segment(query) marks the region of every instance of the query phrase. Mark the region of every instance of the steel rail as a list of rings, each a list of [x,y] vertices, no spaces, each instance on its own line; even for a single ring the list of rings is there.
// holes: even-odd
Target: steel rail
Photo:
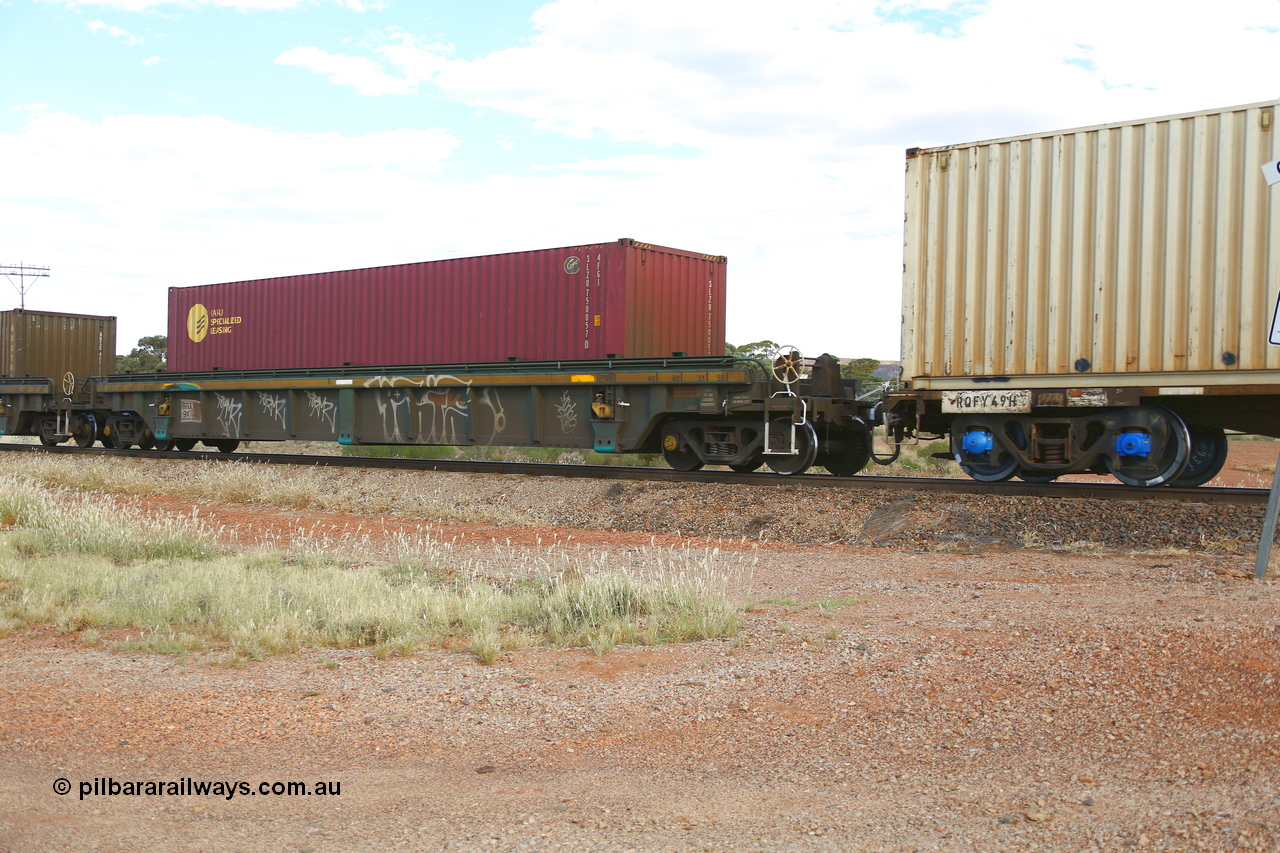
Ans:
[[[226,454],[213,451],[152,451],[0,443],[0,451],[104,456],[130,458],[188,460],[398,470],[669,482],[758,485],[780,488],[804,487],[890,491],[922,491],[961,494],[1044,497],[1089,500],[1141,500],[1266,506],[1269,493],[1268,489],[1224,488],[1133,487],[1115,483],[1030,483],[1011,481],[993,483],[961,479],[857,475],[851,477],[811,474],[784,477],[773,473],[739,473],[722,470],[676,471],[671,469],[549,463],[414,459],[394,457],[329,456],[298,454],[249,453]]]

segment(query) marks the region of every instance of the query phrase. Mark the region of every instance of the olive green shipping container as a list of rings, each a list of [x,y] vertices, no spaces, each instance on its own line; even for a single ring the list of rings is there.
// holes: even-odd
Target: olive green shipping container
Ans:
[[[52,378],[59,388],[66,373],[71,373],[78,383],[89,376],[115,373],[116,343],[116,317],[72,314],[16,309],[0,313],[0,375],[15,377],[33,376]]]

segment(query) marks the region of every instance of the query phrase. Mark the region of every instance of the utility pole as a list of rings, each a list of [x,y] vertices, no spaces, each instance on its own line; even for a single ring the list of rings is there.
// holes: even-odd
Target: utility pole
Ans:
[[[1270,556],[1274,540],[1278,513],[1280,513],[1280,458],[1278,458],[1273,475],[1273,483],[1269,494],[1269,498],[1255,564],[1255,579],[1260,580],[1265,578],[1269,568]],[[1280,160],[1275,160],[1261,166],[1268,187],[1280,183]],[[1280,347],[1280,297],[1278,298],[1276,310],[1273,315],[1268,344]]]
[[[20,297],[20,310],[25,310],[25,294],[34,284],[27,284],[27,279],[49,277],[49,266],[40,267],[21,264],[14,265],[0,265],[0,272],[19,293]],[[14,275],[18,280],[16,284],[14,281]]]

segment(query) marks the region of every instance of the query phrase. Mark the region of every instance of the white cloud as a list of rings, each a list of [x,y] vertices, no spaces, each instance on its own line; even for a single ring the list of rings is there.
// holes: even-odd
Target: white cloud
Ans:
[[[291,49],[277,56],[275,63],[282,65],[298,67],[325,76],[329,81],[338,85],[351,86],[361,95],[410,94],[416,89],[415,84],[404,79],[388,75],[370,58],[328,53],[316,47],[300,46]]]
[[[376,264],[388,256],[404,261],[418,259],[433,234],[432,220],[449,218],[434,207],[438,175],[459,140],[439,130],[401,131],[355,135],[289,133],[247,126],[216,117],[117,116],[94,123],[58,112],[34,111],[21,132],[0,135],[0,160],[33,164],[13,176],[0,203],[0,234],[27,259],[53,267],[52,290],[30,304],[35,307],[120,315],[122,344],[163,329],[166,287],[281,273]],[[62,294],[57,302],[47,302],[50,292]]]
[[[398,70],[400,76],[389,74],[373,58],[329,53],[314,46],[299,46],[280,54],[276,60],[277,64],[299,67],[327,77],[331,83],[353,87],[363,95],[410,94],[417,90],[419,83],[433,81],[449,64],[448,56],[455,50],[451,44],[442,44],[393,29],[367,39],[375,45],[372,49],[375,54]]]
[[[410,34],[393,30],[384,37],[394,44],[383,44],[377,47],[376,51],[400,71],[408,81],[415,83],[434,80],[438,73],[448,66],[448,57],[456,50],[452,44],[444,44],[414,36]]]
[[[116,38],[123,39],[127,45],[132,46],[143,44],[143,38],[139,36],[131,34],[119,27],[113,25],[109,25],[104,22],[96,19],[88,24],[88,28],[93,32],[104,32],[109,35]]]
[[[313,4],[318,0],[51,0],[72,8],[107,8],[125,12],[137,12],[172,8],[185,9],[198,9],[202,7],[222,8],[245,12],[277,11]],[[358,0],[329,0],[334,5],[357,12],[361,12],[385,8],[385,4],[376,0],[369,2]]]
[[[406,47],[388,58],[404,69],[415,60],[432,66],[441,92],[463,101],[524,116],[567,135],[715,148],[755,138],[802,144],[800,155],[834,156],[854,145],[883,142],[926,144],[1052,128],[1060,121],[1090,123],[1218,104],[1229,89],[1228,100],[1268,97],[1280,34],[1255,27],[1280,25],[1280,4],[1243,0],[1209,16],[1171,15],[1165,3],[1082,0],[1067,15],[1024,0],[992,0],[987,5],[935,2],[895,6],[957,12],[962,19],[958,38],[946,38],[877,17],[888,4],[816,0],[795,4],[654,0],[641,7],[585,0],[558,0],[533,15],[539,31],[528,45],[501,50],[476,60],[448,60],[430,48]]]
[[[9,197],[50,196],[96,205],[104,217],[161,218],[170,223],[243,214],[253,219],[257,196],[299,197],[298,210],[321,214],[332,209],[339,217],[362,211],[367,192],[356,193],[354,199],[333,192],[337,186],[350,183],[372,186],[393,179],[430,177],[439,174],[459,140],[440,130],[383,132],[352,136],[290,133],[247,126],[215,116],[188,118],[157,116],[117,116],[93,123],[60,112],[37,112],[19,134],[0,135],[0,149],[8,162],[45,163],[44,169],[23,170],[9,185]],[[317,195],[341,200],[314,204]]]

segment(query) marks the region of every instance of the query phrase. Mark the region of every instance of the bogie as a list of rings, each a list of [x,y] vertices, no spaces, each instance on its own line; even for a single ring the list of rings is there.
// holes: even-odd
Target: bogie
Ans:
[[[1198,485],[1213,478],[1225,458],[1225,439],[1220,428],[1198,427],[1191,431],[1178,413],[1158,405],[1094,409],[1081,413],[1050,410],[1044,413],[978,413],[958,415],[948,422],[953,455],[964,472],[981,481],[1003,481],[1016,476],[1028,482],[1048,482],[1065,474],[1106,472],[1129,485],[1148,487],[1167,484]]]
[[[758,469],[763,463],[763,425],[757,420],[679,420],[669,421],[663,428],[662,448],[665,460],[676,470],[695,470],[706,465],[725,465],[735,470],[748,471]]]

